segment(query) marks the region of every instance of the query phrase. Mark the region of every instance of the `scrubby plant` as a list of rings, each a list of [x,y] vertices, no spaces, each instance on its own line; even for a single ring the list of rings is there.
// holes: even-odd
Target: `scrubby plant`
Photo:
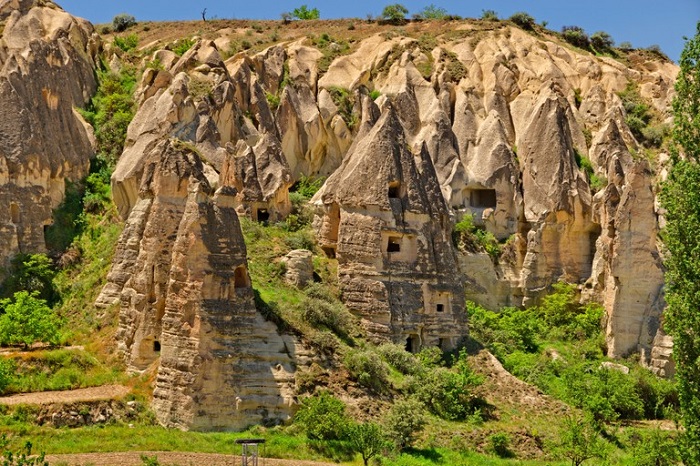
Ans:
[[[301,20],[312,20],[320,18],[320,12],[318,8],[309,9],[307,5],[302,5],[299,7],[294,9],[291,13],[291,17]]]
[[[386,390],[389,384],[387,379],[389,372],[387,365],[376,352],[370,349],[358,349],[348,351],[344,359],[344,363],[352,378],[361,385],[377,393],[381,393]]]
[[[488,440],[489,444],[489,448],[493,453],[502,458],[508,458],[514,456],[512,451],[510,449],[510,437],[506,433],[502,432],[498,432],[489,436]]]
[[[556,446],[558,453],[562,456],[571,460],[571,466],[580,466],[585,462],[595,458],[604,459],[607,455],[606,445],[594,423],[579,417],[568,416],[565,420],[565,427]]]
[[[563,26],[562,29],[562,37],[569,43],[577,47],[584,49],[588,49],[590,45],[590,40],[584,29],[578,26]]]
[[[498,14],[495,10],[489,10],[482,10],[481,19],[487,21],[499,21]]]
[[[361,455],[364,466],[369,465],[369,460],[378,455],[388,448],[389,442],[386,437],[384,430],[381,425],[371,422],[365,422],[361,423],[351,423],[348,428],[348,442],[353,450]]]
[[[413,398],[401,399],[395,402],[385,416],[383,421],[388,437],[393,443],[395,447],[399,451],[412,446],[417,437],[424,428],[426,424],[426,419],[423,414],[425,407],[421,402]]]
[[[452,368],[440,367],[424,371],[418,378],[415,385],[416,396],[432,413],[444,419],[451,420],[463,420],[475,412],[481,403],[480,399],[474,395],[474,388],[481,383],[481,379],[473,373],[464,359]]]
[[[400,24],[404,22],[409,11],[404,5],[396,3],[385,6],[382,12],[381,17],[386,21],[393,24]]]
[[[535,20],[532,16],[525,12],[517,12],[508,19],[523,29],[528,30],[534,30],[536,24]]]
[[[350,130],[354,129],[358,122],[358,116],[353,112],[354,102],[354,96],[350,90],[343,88],[332,86],[328,90],[334,103],[338,109],[338,111],[341,116]]]
[[[192,38],[183,38],[178,40],[177,40],[172,48],[172,50],[176,55],[181,56],[194,46],[195,42]]]
[[[10,441],[4,433],[0,437],[0,460],[3,466],[49,466],[48,461],[45,461],[45,454],[33,455],[32,452],[33,445],[30,441],[26,441],[21,449],[15,450],[9,449]]]
[[[10,298],[20,291],[25,291],[31,294],[36,294],[36,297],[45,301],[50,305],[55,304],[59,298],[53,282],[56,273],[52,261],[44,254],[18,254],[12,259],[7,278],[0,287],[0,298]]]
[[[378,353],[393,367],[400,372],[407,375],[416,374],[420,371],[422,367],[420,362],[415,355],[405,350],[403,346],[391,343],[385,343],[377,348]]]
[[[130,34],[123,37],[116,36],[113,41],[115,46],[125,52],[129,52],[129,51],[134,49],[138,46],[139,40],[137,34]]]
[[[112,27],[115,32],[122,32],[131,27],[137,24],[135,17],[125,13],[115,15],[112,21]]]
[[[0,344],[7,345],[16,345],[20,344],[27,348],[35,342],[44,342],[54,344],[58,343],[59,337],[60,321],[51,308],[47,306],[46,301],[39,298],[37,293],[30,293],[26,291],[21,291],[14,294],[13,299],[5,299],[0,302],[0,309],[4,310],[0,318]]]
[[[597,31],[590,36],[590,42],[592,47],[598,52],[604,52],[608,51],[614,47],[614,41],[612,37],[607,32],[603,31]]]
[[[433,4],[431,4],[423,8],[419,14],[420,18],[430,20],[440,20],[448,18],[448,13],[445,8],[439,7]]]
[[[474,225],[473,218],[471,215],[464,215],[462,219],[453,227],[453,240],[456,246],[461,249],[470,252],[486,252],[493,260],[497,260],[501,252],[500,245],[494,235],[487,231]]]
[[[345,404],[327,391],[323,391],[313,396],[305,398],[301,401],[299,409],[295,415],[294,419],[294,423],[302,427],[308,438],[314,440],[341,440],[346,437],[347,429],[350,421],[346,411]]]

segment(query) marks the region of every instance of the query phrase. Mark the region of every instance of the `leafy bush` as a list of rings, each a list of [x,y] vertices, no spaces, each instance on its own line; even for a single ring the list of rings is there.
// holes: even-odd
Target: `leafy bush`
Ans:
[[[300,7],[296,8],[291,12],[291,16],[300,20],[312,20],[320,18],[320,11],[316,8],[309,9],[306,5],[301,5]]]
[[[534,352],[539,350],[538,336],[543,331],[542,322],[536,312],[509,307],[497,312],[489,311],[471,302],[467,302],[467,309],[470,325],[470,330],[473,336],[492,350],[498,356],[504,356],[508,352],[517,351]]]
[[[507,434],[502,432],[497,433],[493,434],[488,438],[490,450],[498,456],[504,458],[506,458],[514,456],[509,448],[510,444],[510,438]]]
[[[313,396],[303,399],[297,412],[294,418],[294,423],[301,426],[304,430],[308,438],[314,440],[340,440],[345,438],[349,421],[344,403],[325,390]]]
[[[575,46],[584,49],[588,49],[590,45],[590,40],[588,36],[582,28],[578,26],[564,26],[562,29],[562,36],[566,41]]]
[[[9,359],[1,358],[0,361],[0,393],[6,393],[7,387],[10,385],[14,378],[16,369],[16,366],[13,360]]]
[[[397,400],[387,413],[384,419],[384,423],[387,433],[388,438],[392,441],[397,450],[402,450],[408,447],[412,446],[417,436],[423,429],[426,423],[426,420],[423,414],[425,407],[420,401],[412,398]]]
[[[432,413],[446,420],[464,420],[478,408],[477,397],[473,394],[473,389],[480,384],[481,380],[477,377],[466,366],[459,370],[453,370],[441,367],[427,371],[418,379],[416,396]]]
[[[424,19],[433,20],[440,20],[444,19],[448,17],[448,13],[445,8],[439,7],[433,4],[431,4],[423,8],[419,14],[420,18]]]
[[[569,459],[572,466],[579,466],[589,459],[598,458],[602,459],[607,456],[607,452],[605,443],[601,438],[598,430],[592,422],[572,416],[568,416],[565,420],[565,428],[557,445],[558,454]]]
[[[352,378],[361,385],[377,393],[383,392],[388,385],[388,375],[389,371],[387,365],[376,352],[369,350],[350,350],[344,358],[344,363]]]
[[[51,308],[46,305],[46,301],[38,297],[38,292],[30,293],[26,291],[21,291],[14,294],[14,298],[0,301],[0,308],[5,311],[0,317],[0,344],[7,345],[22,344],[26,348],[33,343],[40,341],[55,344],[59,342],[60,321]]]
[[[114,31],[118,32],[122,32],[131,27],[137,24],[136,20],[134,16],[127,14],[123,13],[115,16],[112,21],[112,27]]]
[[[22,449],[14,451],[8,448],[10,442],[5,433],[0,436],[0,451],[2,452],[0,458],[3,466],[48,466],[49,462],[44,460],[46,454],[32,455],[32,449],[33,445],[30,441],[26,441]]]
[[[176,55],[181,56],[194,46],[196,42],[191,38],[183,38],[176,41],[172,49],[172,50]]]
[[[354,102],[354,95],[347,89],[341,88],[333,86],[328,89],[332,99],[338,109],[339,113],[347,125],[348,129],[352,130],[359,122],[357,115],[353,112]]]
[[[134,49],[138,46],[139,40],[137,34],[132,34],[122,37],[114,37],[113,41],[115,46],[122,50],[122,51],[127,52]]]
[[[382,12],[381,17],[386,21],[390,23],[397,24],[403,23],[405,20],[405,18],[409,11],[406,7],[401,4],[396,3],[385,6]]]
[[[38,298],[45,300],[50,305],[55,304],[59,298],[58,294],[53,284],[53,280],[56,273],[54,269],[52,261],[44,254],[18,254],[12,259],[7,278],[2,284],[0,288],[0,297],[5,298],[13,297],[17,292],[24,291],[31,293],[36,293]]]
[[[517,12],[508,19],[523,29],[528,30],[533,30],[535,26],[535,20],[532,16],[525,12]]]
[[[590,41],[591,45],[596,51],[600,52],[604,52],[609,50],[614,47],[614,41],[612,37],[607,32],[603,31],[598,31],[590,36]]]
[[[474,225],[472,215],[466,215],[453,227],[453,240],[456,246],[461,249],[470,252],[486,252],[493,260],[497,260],[501,253],[501,247],[494,235],[487,231]]]
[[[303,315],[304,320],[315,328],[324,327],[338,335],[345,338],[352,333],[353,325],[353,316],[340,301],[327,293],[324,286],[319,284],[310,284],[305,291],[306,295],[300,305]]]
[[[391,343],[385,343],[377,348],[378,353],[392,366],[400,372],[407,375],[418,373],[421,369],[421,364],[417,358],[411,353],[405,350],[403,346]]]
[[[494,10],[482,10],[482,12],[481,19],[487,21],[497,21],[499,20],[497,12]]]
[[[654,429],[647,432],[640,433],[640,437],[636,441],[633,446],[632,453],[632,466],[657,466],[666,465],[670,466],[679,464],[680,457],[678,446],[678,439],[672,433],[664,432],[659,429]]]
[[[319,177],[307,176],[302,174],[300,178],[290,189],[290,193],[297,193],[301,196],[306,200],[311,199],[322,186],[325,181],[325,177]]]
[[[388,441],[385,432],[381,426],[372,422],[365,422],[363,423],[350,423],[348,430],[348,441],[352,449],[361,455],[364,465],[367,466],[370,459],[378,455],[388,447]]]

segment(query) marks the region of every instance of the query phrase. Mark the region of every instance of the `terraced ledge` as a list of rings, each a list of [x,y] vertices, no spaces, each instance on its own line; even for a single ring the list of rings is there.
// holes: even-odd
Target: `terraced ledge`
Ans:
[[[0,397],[0,405],[17,405],[22,404],[41,405],[65,403],[99,401],[117,399],[122,397],[129,393],[130,388],[120,385],[106,385],[102,386],[62,391],[52,391],[28,393],[17,394],[12,396]]]

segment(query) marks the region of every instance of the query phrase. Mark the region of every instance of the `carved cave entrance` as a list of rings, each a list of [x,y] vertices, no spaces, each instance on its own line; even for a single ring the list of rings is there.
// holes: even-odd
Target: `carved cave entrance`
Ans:
[[[465,196],[469,201],[469,206],[477,208],[497,208],[497,198],[495,189],[474,189],[468,191],[469,196]]]
[[[245,266],[242,265],[237,267],[234,271],[234,288],[237,289],[242,288],[246,288],[250,287],[250,283],[248,274]]]
[[[420,338],[418,334],[410,334],[406,340],[405,348],[407,352],[412,353],[418,353],[420,350]]]
[[[10,206],[10,212],[11,222],[14,224],[19,224],[20,222],[20,215],[19,206],[15,203],[11,203]]]
[[[256,214],[256,221],[260,223],[266,223],[269,221],[270,215],[269,211],[266,209],[257,209]]]

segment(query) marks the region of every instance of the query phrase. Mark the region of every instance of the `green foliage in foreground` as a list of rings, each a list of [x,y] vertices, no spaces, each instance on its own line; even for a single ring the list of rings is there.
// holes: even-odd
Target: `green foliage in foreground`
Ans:
[[[58,343],[60,322],[52,309],[47,305],[45,300],[40,299],[37,292],[31,293],[24,291],[16,292],[12,300],[8,299],[0,301],[0,309],[4,310],[0,318],[0,345],[22,345],[26,348],[36,342],[44,342],[54,344]]]
[[[673,136],[676,147],[669,176],[663,187],[661,199],[666,212],[667,225],[663,235],[669,254],[666,261],[666,301],[668,305],[665,315],[665,326],[674,339],[673,355],[676,364],[682,419],[685,428],[683,458],[686,464],[700,464],[700,382],[700,314],[698,310],[700,306],[700,23],[698,23],[695,36],[686,42],[680,61],[680,70],[676,84],[676,96],[673,103],[675,126]],[[685,154],[685,159],[680,157],[679,151]]]
[[[294,18],[301,20],[312,20],[320,18],[320,12],[318,8],[313,8],[309,9],[307,5],[304,4],[299,7],[292,10],[291,15]]]

